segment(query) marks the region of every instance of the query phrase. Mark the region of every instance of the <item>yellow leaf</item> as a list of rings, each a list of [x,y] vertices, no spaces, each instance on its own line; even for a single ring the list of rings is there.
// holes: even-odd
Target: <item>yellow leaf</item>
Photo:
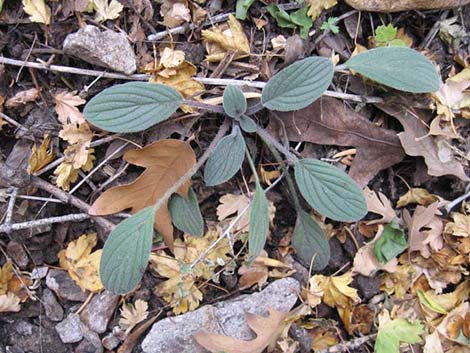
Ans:
[[[70,190],[70,184],[75,182],[78,178],[78,170],[73,167],[72,163],[67,162],[63,162],[55,169],[53,174],[56,176],[55,182],[57,186],[66,191]]]
[[[431,204],[436,201],[439,201],[439,198],[435,195],[429,193],[426,189],[422,188],[411,188],[406,194],[400,197],[397,203],[397,208],[401,208],[409,204],[417,204],[427,206]]]
[[[69,123],[65,123],[62,129],[59,133],[59,137],[64,140],[72,144],[87,142],[91,141],[93,137],[93,134],[87,122],[79,124]]]
[[[59,121],[64,124],[70,123],[77,124],[85,123],[85,119],[83,115],[76,107],[83,104],[87,102],[74,93],[77,92],[68,92],[64,91],[58,93],[54,95],[55,105],[55,110],[58,115]]]
[[[342,275],[338,276],[332,276],[328,277],[321,275],[317,275],[313,276],[316,286],[323,289],[324,293],[323,299],[326,304],[331,307],[335,307],[346,308],[352,304],[360,303],[360,299],[357,293],[357,290],[349,286],[353,279],[353,273],[350,271]]]
[[[221,27],[217,26],[212,30],[203,30],[202,35],[206,43],[206,49],[209,55],[205,58],[210,62],[217,62],[223,59],[227,51],[235,51],[235,59],[243,58],[250,55],[250,49],[249,42],[243,30],[241,23],[232,15],[230,15],[228,21],[229,28],[223,30]]]
[[[310,6],[308,11],[307,14],[309,16],[314,20],[318,18],[322,11],[333,7],[337,4],[337,0],[306,0],[305,3],[309,6]]]
[[[183,51],[179,50],[175,50],[168,47],[165,47],[161,55],[160,64],[161,65],[166,68],[176,68],[185,62],[185,54]]]
[[[9,294],[0,295],[0,313],[5,312],[16,312],[20,311],[20,299],[16,295],[12,293],[7,293]]]
[[[30,21],[33,22],[42,23],[48,25],[50,24],[51,12],[50,8],[46,5],[45,0],[22,0],[23,6],[24,6],[24,10],[29,16]]]
[[[100,22],[115,19],[119,17],[120,13],[123,9],[123,5],[116,0],[111,0],[110,4],[107,0],[93,0],[94,8],[96,11],[95,21]]]
[[[461,213],[452,213],[452,217],[453,221],[446,224],[445,233],[460,237],[470,237],[470,215],[465,215]]]
[[[48,164],[53,161],[55,155],[51,143],[50,138],[47,134],[44,139],[39,148],[34,144],[32,148],[31,155],[29,159],[29,174],[33,174],[39,170],[43,168]]]
[[[120,327],[124,330],[126,334],[129,334],[132,329],[139,323],[147,318],[148,314],[148,305],[146,301],[139,299],[137,299],[134,304],[124,304],[121,310],[121,318],[119,322]]]
[[[6,294],[8,290],[9,284],[9,282],[13,279],[14,275],[12,263],[11,262],[7,262],[1,267],[0,268],[0,295]]]
[[[94,292],[100,291],[103,287],[99,275],[99,268],[102,250],[91,252],[97,241],[96,233],[91,233],[80,236],[78,240],[70,242],[67,249],[60,251],[58,255],[61,267],[67,269],[70,276],[80,287],[83,291],[88,290]]]
[[[321,278],[314,276],[309,280],[307,288],[302,289],[302,295],[306,300],[307,304],[312,308],[313,308],[320,304],[324,295],[323,284]]]

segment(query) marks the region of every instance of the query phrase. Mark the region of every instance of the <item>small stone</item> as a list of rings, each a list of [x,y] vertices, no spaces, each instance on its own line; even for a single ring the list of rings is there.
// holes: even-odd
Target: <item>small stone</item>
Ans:
[[[286,312],[290,311],[296,302],[300,291],[300,285],[298,281],[292,278],[285,278],[276,281],[267,286],[263,291],[249,295],[243,296],[236,299],[211,305],[204,306],[194,311],[179,316],[167,318],[155,323],[141,345],[144,353],[206,353],[207,351],[194,340],[192,335],[202,329],[212,332],[226,335],[236,339],[251,340],[256,337],[248,326],[244,314],[249,313],[266,316],[269,308]]]
[[[7,252],[9,256],[13,258],[14,262],[22,269],[26,268],[29,262],[29,258],[24,248],[23,249],[23,245],[18,242],[14,241],[10,241],[7,246]]]
[[[122,72],[129,75],[135,72],[137,67],[135,54],[126,37],[125,34],[119,33],[109,30],[101,31],[97,26],[87,25],[75,33],[70,34],[66,37],[63,45],[63,49],[65,53],[79,58],[92,64],[108,68],[112,70]]]
[[[359,290],[360,297],[367,301],[380,292],[380,279],[376,276],[368,277],[361,275],[357,275],[354,279],[353,285]]]
[[[40,279],[42,279],[46,277],[48,273],[49,269],[47,266],[42,266],[40,267],[35,267],[32,271],[31,279],[35,280]]]
[[[64,311],[62,307],[61,307],[52,291],[46,288],[43,292],[42,298],[42,302],[44,306],[46,316],[51,320],[54,321],[60,321],[63,319]]]
[[[53,291],[58,296],[63,299],[73,301],[78,301],[82,302],[86,300],[88,296],[88,293],[81,290],[81,288],[70,278],[69,274],[65,271],[54,270],[50,270],[48,274],[46,279],[46,283],[47,287]]]
[[[111,333],[110,333],[102,339],[102,344],[105,349],[111,351],[117,347],[120,343],[121,342],[118,337]]]
[[[98,333],[103,333],[106,331],[108,323],[114,311],[120,296],[114,295],[107,291],[103,291],[102,293],[95,295],[88,305],[85,308],[81,315],[82,321],[92,330]]]
[[[72,313],[64,320],[56,325],[56,330],[60,338],[63,343],[75,343],[81,341],[83,337],[82,324],[79,315],[75,314],[76,313]]]
[[[89,329],[86,325],[82,323],[81,327],[83,335],[83,339],[80,343],[75,349],[75,353],[102,353],[103,349],[100,338],[97,333]]]

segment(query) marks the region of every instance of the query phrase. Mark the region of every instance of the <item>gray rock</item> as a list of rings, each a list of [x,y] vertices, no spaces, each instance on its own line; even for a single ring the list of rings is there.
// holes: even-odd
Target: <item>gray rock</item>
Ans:
[[[52,291],[46,288],[43,292],[42,299],[42,303],[44,307],[46,316],[51,320],[54,321],[61,321],[63,318],[64,312],[62,307],[61,307]]]
[[[81,327],[83,335],[83,339],[80,343],[75,349],[74,353],[103,353],[103,349],[100,338],[97,333],[91,330],[85,325],[84,326],[83,322]]]
[[[98,333],[103,333],[106,331],[108,323],[114,311],[120,297],[112,294],[107,291],[103,291],[102,293],[95,295],[88,305],[86,307],[82,313],[81,316],[82,321],[92,330]]]
[[[82,302],[86,300],[88,296],[88,293],[81,290],[81,289],[70,277],[66,271],[50,270],[46,278],[46,283],[47,287],[53,291],[56,295],[63,299],[73,301],[80,301]]]
[[[81,341],[83,337],[82,324],[79,315],[71,312],[65,320],[56,325],[56,330],[60,338],[63,343],[75,343]]]
[[[66,37],[63,45],[63,49],[65,53],[79,58],[92,64],[108,68],[112,70],[122,72],[126,74],[131,74],[135,72],[137,68],[135,54],[124,33],[119,33],[109,30],[103,32],[97,27],[91,25],[87,25],[75,33],[70,34]]]
[[[164,319],[154,324],[151,330],[147,335],[142,344],[143,353],[204,353],[208,352],[193,339],[192,335],[202,329],[212,332],[228,335],[237,339],[248,340],[254,339],[255,335],[248,326],[245,317],[246,312],[266,316],[269,308],[287,312],[295,305],[300,291],[300,286],[298,281],[292,278],[285,278],[272,283],[261,292],[240,297],[234,300],[204,306],[197,310],[183,315]]]
[[[105,349],[110,351],[116,348],[120,343],[121,342],[119,338],[114,335],[113,333],[109,333],[109,334],[105,336],[102,340],[102,344]]]

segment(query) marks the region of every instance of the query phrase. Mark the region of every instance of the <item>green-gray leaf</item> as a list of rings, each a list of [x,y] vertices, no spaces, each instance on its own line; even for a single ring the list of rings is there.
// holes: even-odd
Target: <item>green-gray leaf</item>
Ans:
[[[237,0],[236,7],[236,18],[241,20],[245,20],[246,19],[247,13],[252,4],[256,1],[254,0]]]
[[[303,196],[310,206],[326,217],[339,221],[355,221],[360,219],[367,214],[367,205],[364,197],[361,191],[354,181],[344,172],[337,168],[324,162],[318,160],[305,158],[297,161],[294,167],[295,171],[295,178],[300,191]]]
[[[319,271],[326,267],[329,261],[330,255],[330,249],[328,241],[319,225],[312,218],[309,214],[300,209],[297,219],[292,242],[293,247],[296,250],[297,256],[301,264],[310,269],[311,262],[312,264],[312,270]],[[313,257],[314,259],[313,264],[312,262]]]
[[[153,230],[155,212],[153,207],[147,207],[119,224],[110,234],[104,246],[100,264],[100,277],[104,287],[113,294],[124,294],[129,292],[135,288],[142,278],[148,262],[152,246]]]
[[[274,110],[283,111],[292,111],[302,109],[309,105],[321,96],[326,90],[331,83],[334,71],[332,63],[330,59],[321,57],[309,57],[293,64],[282,70],[270,79],[262,91],[262,103],[264,107]]]
[[[240,168],[244,159],[246,146],[242,135],[238,126],[235,126],[231,134],[221,139],[210,156],[206,164],[204,172],[204,178],[206,185],[211,186],[217,185],[225,182],[235,175]]]
[[[269,204],[264,192],[260,184],[256,182],[256,188],[253,201],[251,205],[249,229],[249,258],[253,259],[257,257],[263,249],[264,247],[269,229]]]
[[[257,125],[255,121],[251,118],[245,115],[241,115],[239,119],[240,126],[243,130],[244,131],[248,133],[252,133],[256,132],[257,128]]]
[[[374,244],[374,253],[377,259],[381,263],[386,263],[388,262],[400,254],[408,248],[408,243],[405,237],[403,230],[401,230],[399,225],[395,223],[392,223],[385,225],[382,233],[380,237]]]
[[[247,102],[242,90],[238,86],[229,85],[224,89],[223,100],[223,106],[225,113],[229,116],[233,118],[237,118],[244,114],[247,108]]]
[[[174,194],[171,198],[168,205],[172,220],[175,226],[180,230],[193,236],[202,237],[204,230],[204,223],[195,192],[190,188],[188,195],[188,200],[178,194]]]
[[[84,114],[87,120],[92,124],[104,130],[119,133],[128,133],[141,131],[167,119],[175,112],[182,103],[183,99],[179,92],[173,88],[165,85],[140,82],[132,82],[114,86],[103,91],[91,99],[85,107]]]
[[[359,54],[349,59],[344,65],[350,69],[358,72],[364,76],[375,81],[398,90],[415,93],[428,93],[438,91],[440,86],[440,77],[434,65],[423,55],[415,50],[403,47],[391,46],[369,50]]]

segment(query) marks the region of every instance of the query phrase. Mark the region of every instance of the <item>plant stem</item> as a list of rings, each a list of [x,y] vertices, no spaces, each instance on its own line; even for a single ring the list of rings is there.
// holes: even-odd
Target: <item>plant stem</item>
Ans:
[[[248,146],[245,150],[245,153],[251,169],[253,174],[255,178],[256,184],[260,184],[259,178],[257,172],[255,165],[249,151],[248,150]]]
[[[283,154],[284,154],[287,160],[288,164],[294,165],[298,160],[298,157],[296,156],[280,143],[268,132],[262,128],[258,126],[257,131],[257,133],[263,140],[268,146],[272,146],[274,147]]]

